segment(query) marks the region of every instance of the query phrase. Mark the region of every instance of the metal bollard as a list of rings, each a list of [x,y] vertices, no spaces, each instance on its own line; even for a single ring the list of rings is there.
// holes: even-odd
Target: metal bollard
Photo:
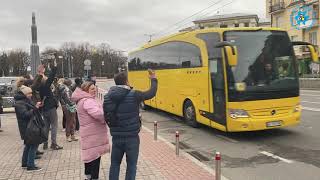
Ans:
[[[157,141],[157,131],[158,125],[157,121],[154,121],[154,140]]]
[[[176,155],[179,156],[179,131],[176,131]]]
[[[216,152],[215,159],[216,164],[215,165],[215,176],[216,180],[221,180],[221,156],[220,152]]]

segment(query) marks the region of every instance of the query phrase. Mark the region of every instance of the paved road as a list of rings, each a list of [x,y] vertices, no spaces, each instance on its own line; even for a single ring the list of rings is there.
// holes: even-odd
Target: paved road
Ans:
[[[295,127],[286,128],[255,132],[235,133],[226,133],[203,126],[197,129],[192,128],[186,125],[181,118],[160,111],[154,110],[146,111],[142,112],[143,116],[143,124],[153,130],[153,121],[159,121],[159,134],[163,137],[171,142],[175,142],[174,134],[177,129],[182,133],[182,148],[201,161],[211,167],[213,167],[212,158],[215,151],[220,151],[223,155],[223,175],[230,179],[239,180],[257,179],[258,180],[299,180],[303,179],[314,180],[320,180],[320,135],[319,131],[320,127],[320,91],[315,91],[301,90],[301,98],[303,109],[301,124]],[[112,86],[110,81],[109,83],[101,83],[99,87],[106,88]]]

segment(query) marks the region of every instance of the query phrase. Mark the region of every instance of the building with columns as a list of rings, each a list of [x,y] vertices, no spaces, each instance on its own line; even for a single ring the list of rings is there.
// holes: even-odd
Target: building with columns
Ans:
[[[256,14],[238,13],[234,13],[230,14],[216,15],[203,18],[193,21],[194,25],[195,26],[185,28],[179,31],[188,31],[196,29],[215,28],[226,28],[247,27],[270,27],[270,21],[267,19],[260,19]]]
[[[206,28],[221,28],[240,27],[258,27],[259,25],[259,19],[257,15],[255,14],[235,13],[231,14],[217,15],[207,17],[202,19],[199,19],[192,22],[197,26],[195,27],[197,27],[201,29]]]

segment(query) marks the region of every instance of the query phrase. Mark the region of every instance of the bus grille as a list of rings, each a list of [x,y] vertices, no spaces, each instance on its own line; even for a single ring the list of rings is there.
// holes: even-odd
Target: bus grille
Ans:
[[[249,111],[249,115],[253,118],[257,118],[257,119],[261,118],[276,117],[281,117],[290,115],[293,111],[293,107],[282,107],[280,108],[272,108],[260,110],[253,110]]]

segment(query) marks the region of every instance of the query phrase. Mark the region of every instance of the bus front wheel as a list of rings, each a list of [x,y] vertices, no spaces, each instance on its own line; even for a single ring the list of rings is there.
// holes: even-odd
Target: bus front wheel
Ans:
[[[184,118],[187,124],[195,128],[198,128],[199,127],[199,123],[196,120],[196,113],[193,103],[189,100],[185,102],[184,107]]]

